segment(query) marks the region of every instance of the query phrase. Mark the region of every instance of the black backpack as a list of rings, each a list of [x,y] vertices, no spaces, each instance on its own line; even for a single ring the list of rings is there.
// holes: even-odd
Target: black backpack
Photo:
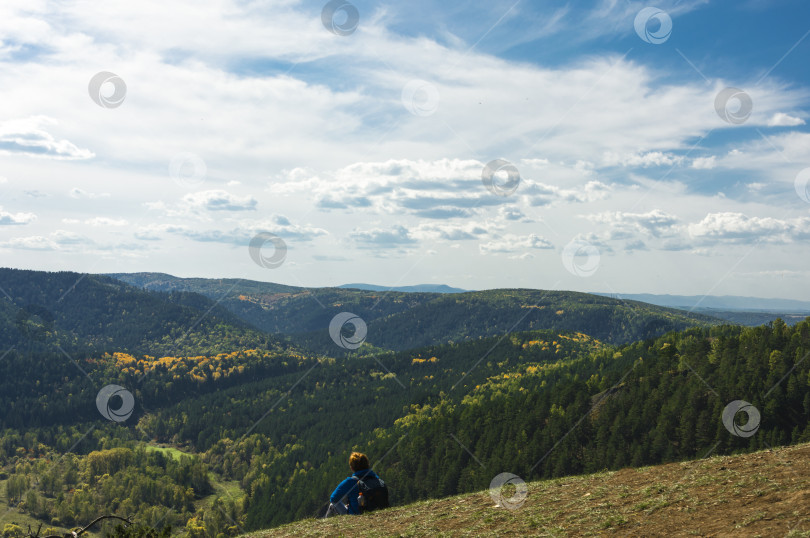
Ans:
[[[390,507],[389,500],[388,489],[383,480],[378,477],[369,477],[364,479],[354,476],[358,483],[359,492],[358,503],[361,513]]]

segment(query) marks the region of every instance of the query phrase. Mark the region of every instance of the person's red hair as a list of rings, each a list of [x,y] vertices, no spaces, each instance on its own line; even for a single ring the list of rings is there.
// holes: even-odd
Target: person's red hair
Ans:
[[[353,452],[350,457],[349,464],[351,469],[355,472],[362,470],[369,469],[369,461],[366,455],[362,453],[357,452]]]

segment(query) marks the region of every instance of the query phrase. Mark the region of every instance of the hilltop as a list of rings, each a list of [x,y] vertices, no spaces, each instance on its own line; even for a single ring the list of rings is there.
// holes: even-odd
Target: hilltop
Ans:
[[[372,291],[383,291],[419,292],[442,293],[462,293],[470,291],[465,289],[452,287],[444,284],[425,284],[405,286],[393,286],[389,287],[362,283],[352,283],[338,286],[339,288],[348,289],[356,289]]]
[[[530,482],[525,502],[515,511],[496,506],[489,490],[435,500],[422,501],[362,516],[300,521],[272,529],[246,534],[244,538],[327,536],[577,536],[600,535],[635,536],[810,536],[810,443],[741,455],[711,457],[701,460]]]

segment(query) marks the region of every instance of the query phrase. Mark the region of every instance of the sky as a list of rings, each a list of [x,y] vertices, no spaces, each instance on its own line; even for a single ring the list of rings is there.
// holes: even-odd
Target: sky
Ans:
[[[173,1],[3,0],[0,13],[0,267],[97,273],[152,271],[187,277],[233,277],[303,286],[328,286],[360,281],[387,286],[438,283],[469,289],[516,287],[623,293],[737,295],[810,299],[810,5],[804,0],[665,0],[650,4],[628,0],[564,1],[411,2],[256,0]]]

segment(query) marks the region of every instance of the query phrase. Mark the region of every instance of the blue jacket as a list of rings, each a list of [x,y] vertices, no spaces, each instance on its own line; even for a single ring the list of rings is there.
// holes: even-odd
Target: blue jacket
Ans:
[[[345,479],[335,488],[330,497],[330,502],[335,503],[340,502],[348,493],[348,513],[356,515],[360,513],[358,502],[359,489],[358,480],[352,477],[357,477],[362,479],[367,478],[380,478],[371,469],[365,469],[353,473],[352,476]]]

